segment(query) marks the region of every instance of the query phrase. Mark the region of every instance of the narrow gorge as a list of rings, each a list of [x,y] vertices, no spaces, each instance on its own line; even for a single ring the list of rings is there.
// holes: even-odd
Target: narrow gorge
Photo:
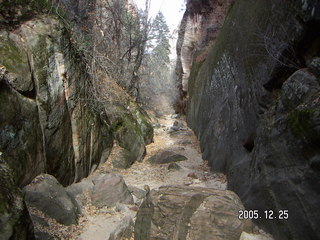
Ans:
[[[152,15],[156,0],[147,0],[141,5],[132,0],[0,0],[0,240],[48,239],[115,240],[133,239],[138,240],[317,240],[320,236],[320,0],[185,0],[183,17],[175,23],[178,29],[171,31],[162,12]],[[176,38],[175,51],[170,50],[171,39]],[[169,3],[162,1],[160,8]]]

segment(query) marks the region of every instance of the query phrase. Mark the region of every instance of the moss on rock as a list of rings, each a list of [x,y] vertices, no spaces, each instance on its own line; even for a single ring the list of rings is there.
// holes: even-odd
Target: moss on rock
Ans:
[[[29,91],[33,89],[33,85],[29,68],[28,60],[26,52],[18,48],[14,41],[10,39],[8,32],[2,31],[0,34],[0,65],[2,65],[10,72],[8,76],[9,80],[13,87],[19,91]]]
[[[124,114],[123,116],[116,121],[113,125],[113,129],[115,138],[118,140],[120,146],[125,149],[129,151],[135,156],[136,160],[142,160],[143,157],[145,153],[145,144],[144,140],[143,135],[136,120],[133,118],[131,114]]]
[[[303,138],[309,141],[314,141],[320,138],[319,132],[315,128],[316,124],[315,119],[316,115],[320,115],[317,109],[310,108],[306,108],[301,110],[297,109],[291,112],[288,118],[288,124],[293,133],[296,137]]]
[[[130,102],[129,104],[129,108],[133,116],[136,120],[143,136],[146,145],[152,142],[153,138],[153,128],[151,122],[151,120],[146,112],[141,108],[140,108],[138,104],[133,102]]]

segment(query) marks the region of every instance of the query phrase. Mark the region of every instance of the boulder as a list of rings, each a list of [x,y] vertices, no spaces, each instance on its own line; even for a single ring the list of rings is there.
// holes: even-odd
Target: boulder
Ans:
[[[150,144],[153,140],[153,132],[154,132],[152,124],[152,119],[145,110],[141,108],[138,104],[134,102],[130,102],[128,107],[130,111],[136,120],[143,136],[145,144]]]
[[[176,162],[183,161],[187,160],[187,157],[183,156],[185,155],[178,154],[172,151],[166,150],[158,153],[149,158],[148,161],[152,164],[163,164]]]
[[[34,225],[34,231],[35,239],[38,240],[52,240],[56,239],[55,236],[52,235],[43,229],[50,227],[49,222],[48,224],[47,219],[45,219],[41,216],[39,216],[35,214],[31,214],[30,216],[32,221]]]
[[[141,161],[144,156],[146,151],[145,146],[145,142],[143,134],[141,130],[140,126],[136,120],[131,114],[125,113],[120,112],[121,116],[114,120],[112,125],[115,139],[119,142],[120,147],[130,152],[134,158],[134,161]]]
[[[107,206],[107,207],[111,207],[115,206],[117,202],[128,204],[134,204],[133,198],[129,190],[122,177],[114,174],[101,174],[91,178],[94,185],[91,195],[92,204],[100,208]]]
[[[289,111],[294,109],[303,102],[311,102],[313,97],[319,90],[319,82],[316,77],[312,74],[306,69],[300,69],[291,75],[285,82],[282,87],[282,90],[279,102],[276,110],[280,112]]]
[[[320,77],[320,57],[315,57],[317,58],[312,59],[310,63],[307,65],[311,72],[317,76],[318,77]]]
[[[271,220],[259,218],[258,223],[266,226],[276,239],[320,239],[320,234],[318,230],[320,221],[320,211],[318,207],[320,196],[319,188],[314,185],[320,181],[319,169],[320,141],[320,105],[319,96],[320,88],[319,79],[304,69],[297,71],[290,77],[285,82],[277,104],[264,115],[257,130],[254,149],[251,154],[252,162],[245,162],[235,166],[232,170],[233,177],[229,179],[228,186],[238,190],[239,195],[243,196],[243,202],[251,209],[256,209],[262,212],[267,209],[272,210],[277,215],[284,210],[289,211],[289,219],[276,219]]]
[[[88,200],[91,200],[91,203],[97,207],[101,208],[106,206],[111,207],[116,206],[117,203],[133,204],[133,198],[129,190],[122,177],[115,174],[99,174],[83,179],[81,182],[73,184],[67,187],[66,190],[73,200],[74,199],[79,208],[83,208],[88,202]]]
[[[81,181],[82,182],[76,183],[75,183],[65,188],[68,194],[74,202],[74,203],[78,208],[81,213],[82,211],[82,210],[88,202],[88,196],[92,192],[94,185],[91,179],[90,178],[86,178]]]
[[[34,207],[38,209],[61,224],[68,225],[77,224],[78,214],[78,209],[74,204],[72,200],[63,187],[53,176],[46,174],[41,174],[34,179],[31,183],[24,188],[25,198],[26,203],[28,207]]]
[[[160,187],[158,191],[152,191],[147,195],[138,212],[135,224],[135,240],[154,239],[178,239],[182,240],[186,239],[201,240],[238,240],[243,231],[251,232],[253,227],[252,223],[248,220],[239,220],[238,215],[240,210],[244,208],[238,196],[233,192],[196,187],[174,186]]]
[[[123,148],[119,147],[120,148],[114,147],[111,154],[113,153],[112,160],[112,164],[114,168],[124,169],[128,168],[133,164],[136,159],[135,155],[131,152]]]

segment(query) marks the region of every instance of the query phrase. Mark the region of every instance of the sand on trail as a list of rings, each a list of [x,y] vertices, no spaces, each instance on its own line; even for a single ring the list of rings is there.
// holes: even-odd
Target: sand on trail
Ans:
[[[154,129],[154,141],[146,147],[146,156],[142,162],[136,162],[128,169],[116,169],[112,168],[112,154],[107,162],[100,167],[96,172],[111,172],[122,175],[127,185],[131,185],[143,189],[143,185],[149,185],[150,189],[156,189],[161,186],[170,185],[186,185],[206,187],[221,189],[226,189],[227,185],[227,181],[225,175],[218,173],[213,173],[206,162],[202,158],[198,141],[195,135],[187,126],[184,119],[182,118],[177,119],[169,115],[159,119],[159,127]],[[177,170],[168,170],[169,164],[151,164],[146,160],[155,154],[165,150],[169,150],[182,155],[186,156],[189,160],[177,162],[181,169]],[[173,125],[175,121],[179,121],[183,126],[183,130],[173,131],[170,129]]]
[[[154,129],[154,141],[146,147],[146,156],[142,162],[135,162],[129,169],[116,169],[112,167],[112,158],[114,157],[112,152],[107,162],[101,165],[94,174],[101,173],[115,173],[121,175],[124,179],[127,185],[133,186],[143,189],[144,185],[148,185],[152,189],[156,189],[161,186],[170,185],[185,185],[207,187],[219,189],[226,189],[227,185],[226,177],[220,173],[215,173],[211,172],[207,163],[202,158],[198,141],[193,132],[187,126],[183,118],[176,119],[175,117],[169,115],[158,119],[158,127]],[[102,240],[109,239],[110,232],[114,231],[116,224],[115,219],[119,220],[123,215],[123,213],[114,211],[109,213],[103,212],[96,208],[95,211],[85,211],[86,221],[81,231],[78,231],[79,236],[74,236],[74,239],[93,240]],[[164,150],[170,150],[178,154],[186,156],[189,160],[176,162],[181,168],[178,170],[168,170],[168,164],[150,164],[147,159],[157,153]],[[170,130],[176,120],[184,126],[182,130],[174,131]],[[131,214],[134,220],[136,211],[131,211],[126,214]]]

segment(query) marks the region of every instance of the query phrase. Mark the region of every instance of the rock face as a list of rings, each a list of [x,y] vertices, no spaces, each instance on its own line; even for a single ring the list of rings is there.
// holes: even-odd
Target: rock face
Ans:
[[[194,62],[189,80],[189,98],[187,112],[188,123],[195,131],[200,141],[204,159],[208,159],[213,169],[227,173],[229,182],[228,187],[236,192],[240,197],[247,209],[256,209],[260,211],[271,210],[278,216],[280,210],[289,210],[289,220],[279,220],[279,216],[274,220],[260,219],[258,223],[272,233],[276,239],[319,239],[320,210],[316,207],[320,204],[320,189],[316,184],[319,180],[319,139],[319,72],[317,60],[320,54],[319,35],[319,3],[303,1],[243,1],[235,1],[230,11],[212,49],[204,62]]]
[[[151,191],[150,195],[147,195],[138,212],[135,224],[135,240],[152,239],[183,239],[206,240],[210,239],[225,240],[238,240],[243,231],[251,231],[253,226],[251,222],[246,220],[238,220],[238,211],[244,208],[237,195],[230,191],[224,191],[197,187],[171,186],[166,187],[160,187],[159,191]]]
[[[64,188],[53,176],[47,174],[43,174],[38,176],[28,185],[24,188],[25,196],[25,200],[28,207],[34,207],[46,214],[50,217],[55,219],[60,223],[66,225],[76,224],[78,217],[78,210]]]
[[[1,80],[1,113],[1,130],[0,148],[14,171],[18,185],[24,185],[28,183],[39,173],[45,171],[56,176],[59,181],[66,185],[87,176],[93,166],[99,165],[102,151],[111,147],[112,139],[109,128],[80,100],[84,97],[85,92],[83,91],[86,79],[86,74],[81,68],[81,62],[76,58],[76,54],[73,49],[68,47],[68,40],[59,21],[53,17],[39,16],[39,18],[25,22],[12,32],[3,29],[0,34],[1,42],[1,54],[0,61],[8,73]]]
[[[81,47],[75,43],[69,31],[55,16],[43,13],[47,11],[45,7],[40,11],[36,6],[36,1],[30,1],[26,3],[16,3],[5,0],[1,2],[1,13],[6,19],[0,19],[0,63],[1,67],[0,92],[0,149],[13,171],[17,185],[24,186],[29,183],[33,178],[43,171],[55,176],[64,186],[79,181],[95,169],[98,165],[106,160],[110,152],[114,139],[118,140],[120,146],[126,150],[132,161],[141,160],[145,153],[145,145],[152,141],[153,133],[153,128],[146,113],[136,104],[132,102],[123,90],[110,80],[114,87],[105,80],[106,76],[102,76],[99,80],[105,84],[105,92],[112,100],[106,101],[102,107],[97,103],[89,90],[90,77],[87,72],[84,58],[81,54]],[[11,17],[7,14],[7,10],[17,16]],[[118,103],[115,96],[121,96]]]
[[[104,105],[97,101],[90,87],[93,80],[87,69],[90,59],[84,56],[81,45],[90,43],[80,38],[75,40],[73,34],[82,27],[86,28],[85,35],[91,36],[92,24],[88,18],[89,11],[94,11],[96,1],[61,1],[63,2],[40,0],[20,1],[2,0],[0,6],[0,149],[6,162],[12,170],[13,179],[16,186],[22,187],[28,184],[38,175],[45,172],[52,175],[64,186],[77,182],[87,176],[108,158],[115,138],[132,157],[132,161],[141,160],[145,153],[145,145],[152,141],[153,129],[148,117],[113,80],[109,79],[113,84],[106,83],[107,76],[103,74],[99,75],[99,79],[95,78],[105,89],[105,95],[110,97],[109,102],[103,99]],[[80,24],[70,29],[71,24],[67,24],[68,19],[81,19]],[[65,15],[53,7],[56,5],[64,6]],[[112,101],[116,96],[120,96],[120,102]],[[7,216],[1,213],[0,218]]]
[[[210,48],[214,43],[221,28],[228,10],[233,1],[233,0],[218,1],[212,0],[205,0],[195,1],[190,0],[186,1],[187,10],[184,14],[181,22],[177,44],[177,57],[176,72],[178,75],[178,82],[180,93],[180,98],[176,106],[176,112],[185,112],[186,103],[186,99],[188,92],[188,79],[190,76],[192,65],[196,63],[200,64],[205,60]]]
[[[28,213],[26,207],[24,203],[22,194],[19,190],[14,183],[13,175],[9,167],[2,159],[0,151],[0,239],[3,240],[11,239],[15,240],[24,239],[33,239],[33,227]]]

